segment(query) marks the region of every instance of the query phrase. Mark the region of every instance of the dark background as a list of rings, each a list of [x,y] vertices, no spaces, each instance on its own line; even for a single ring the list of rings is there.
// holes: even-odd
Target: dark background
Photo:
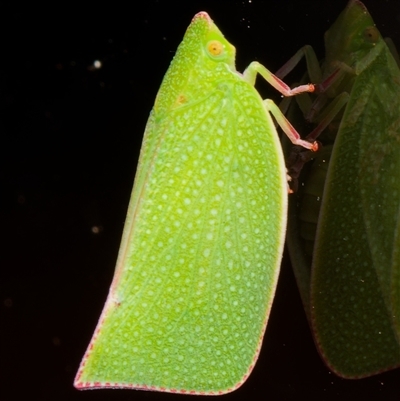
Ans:
[[[193,15],[202,9],[208,12],[231,43],[237,47],[237,68],[240,72],[253,60],[258,60],[274,72],[305,43],[311,44],[323,57],[323,34],[345,6],[347,0],[201,1],[149,1],[134,3],[109,2],[103,9],[98,3],[80,5],[54,3],[50,6],[0,6],[2,21],[0,76],[0,133],[1,137],[0,200],[0,218],[2,233],[0,256],[0,401],[28,399],[43,400],[174,400],[185,396],[124,390],[101,390],[81,392],[73,388],[72,383],[81,358],[88,344],[105,300],[112,277],[144,127],[162,78]],[[227,399],[318,400],[398,400],[400,396],[400,369],[356,382],[335,377],[323,364],[314,347],[288,260],[285,255],[276,296],[259,360],[250,378],[239,390],[223,397]],[[364,0],[382,34],[392,37],[400,49],[400,4],[398,0]],[[263,96],[279,100],[279,95],[260,81],[258,87]],[[102,68],[94,68],[94,60],[101,60]],[[305,67],[302,63],[297,70],[300,76]]]

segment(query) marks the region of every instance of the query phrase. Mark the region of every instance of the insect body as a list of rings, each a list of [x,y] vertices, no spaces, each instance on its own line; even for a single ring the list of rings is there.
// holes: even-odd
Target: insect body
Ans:
[[[304,191],[317,197],[321,207],[318,218],[306,217],[308,221],[318,221],[311,259],[306,253],[301,233],[304,229],[305,209],[311,209],[309,201],[301,197],[290,204],[288,234],[289,248],[306,309],[320,353],[330,368],[341,376],[350,378],[365,377],[400,365],[399,334],[399,258],[397,245],[399,236],[400,206],[399,180],[400,176],[400,70],[386,44],[380,35],[364,5],[359,1],[351,0],[325,36],[326,55],[321,74],[329,83],[327,97],[334,98],[346,91],[349,95],[344,113],[336,120],[340,123],[331,154],[315,160],[324,167],[329,163],[323,192],[318,195],[306,170],[299,180],[305,182]],[[306,203],[299,209],[301,202]]]
[[[256,73],[260,74],[287,96],[314,89],[310,84],[292,90],[258,63],[252,63],[242,76],[234,69],[235,51],[204,11],[194,17],[163,81],[147,124],[114,277],[102,315],[75,379],[75,386],[80,389],[107,388],[130,388],[194,394],[221,394],[234,390],[246,380],[256,362],[276,287],[285,235],[287,204],[286,172],[279,140],[269,112],[273,113],[293,141],[309,148],[316,148],[313,144],[300,140],[294,130],[271,101],[263,101],[254,87]]]

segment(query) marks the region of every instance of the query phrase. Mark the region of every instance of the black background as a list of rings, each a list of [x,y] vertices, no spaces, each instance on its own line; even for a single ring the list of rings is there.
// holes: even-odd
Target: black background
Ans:
[[[0,79],[0,133],[1,137],[0,200],[0,218],[2,233],[0,256],[0,399],[4,401],[27,399],[44,400],[171,400],[186,397],[179,395],[123,390],[78,391],[71,386],[77,368],[90,339],[105,300],[112,277],[144,127],[162,78],[193,15],[200,10],[207,11],[227,38],[237,49],[237,67],[240,72],[253,60],[258,60],[274,72],[305,43],[311,44],[323,57],[323,34],[345,6],[346,0],[293,1],[286,0],[254,1],[148,1],[134,3],[109,2],[104,8],[99,3],[38,5],[1,8],[2,21]],[[288,259],[285,254],[276,296],[259,360],[250,378],[239,390],[223,397],[227,399],[314,400],[351,400],[358,398],[373,400],[398,400],[400,396],[400,369],[356,382],[335,377],[323,364],[313,344]],[[364,0],[382,34],[392,37],[400,49],[400,4],[398,0]],[[279,100],[279,95],[259,80],[258,87],[263,96]],[[92,68],[95,60],[101,60],[101,69]],[[302,63],[297,70],[300,76],[305,67]]]

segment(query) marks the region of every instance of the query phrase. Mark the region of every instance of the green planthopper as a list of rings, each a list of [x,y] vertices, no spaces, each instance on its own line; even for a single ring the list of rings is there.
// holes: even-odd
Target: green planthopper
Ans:
[[[318,138],[324,146],[313,159],[313,163],[305,163],[309,155],[301,151],[290,155],[296,173],[303,168],[298,179],[298,192],[290,202],[288,222],[288,245],[300,292],[319,352],[330,369],[340,376],[347,378],[359,378],[372,375],[400,366],[400,254],[400,71],[391,42],[383,39],[364,5],[360,1],[351,0],[325,35],[325,58],[320,67],[311,48],[307,46],[297,53],[276,75],[283,77],[305,54],[309,67],[308,77],[318,83],[322,93],[312,99],[303,96],[299,101],[302,111],[319,126],[307,137],[310,141]]]
[[[194,394],[222,394],[235,390],[246,380],[257,360],[277,283],[286,228],[288,186],[284,160],[280,142],[270,112],[294,143],[316,151],[316,145],[302,140],[272,101],[262,99],[254,87],[257,73],[262,76],[284,95],[290,96],[315,88],[310,84],[291,89],[256,61],[241,74],[235,70],[235,50],[205,12],[199,12],[193,19],[163,80],[146,128],[114,277],[100,320],[76,376],[74,386],[79,389],[125,388]]]

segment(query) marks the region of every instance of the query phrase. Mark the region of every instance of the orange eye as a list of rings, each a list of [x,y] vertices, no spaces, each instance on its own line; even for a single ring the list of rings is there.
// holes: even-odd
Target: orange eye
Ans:
[[[224,49],[222,43],[216,40],[211,40],[207,45],[207,49],[210,55],[216,57],[216,56],[220,56],[223,53]]]
[[[371,27],[367,27],[364,32],[364,36],[368,41],[372,43],[376,43],[378,40],[380,35],[378,29],[375,27],[373,26],[369,26]]]

